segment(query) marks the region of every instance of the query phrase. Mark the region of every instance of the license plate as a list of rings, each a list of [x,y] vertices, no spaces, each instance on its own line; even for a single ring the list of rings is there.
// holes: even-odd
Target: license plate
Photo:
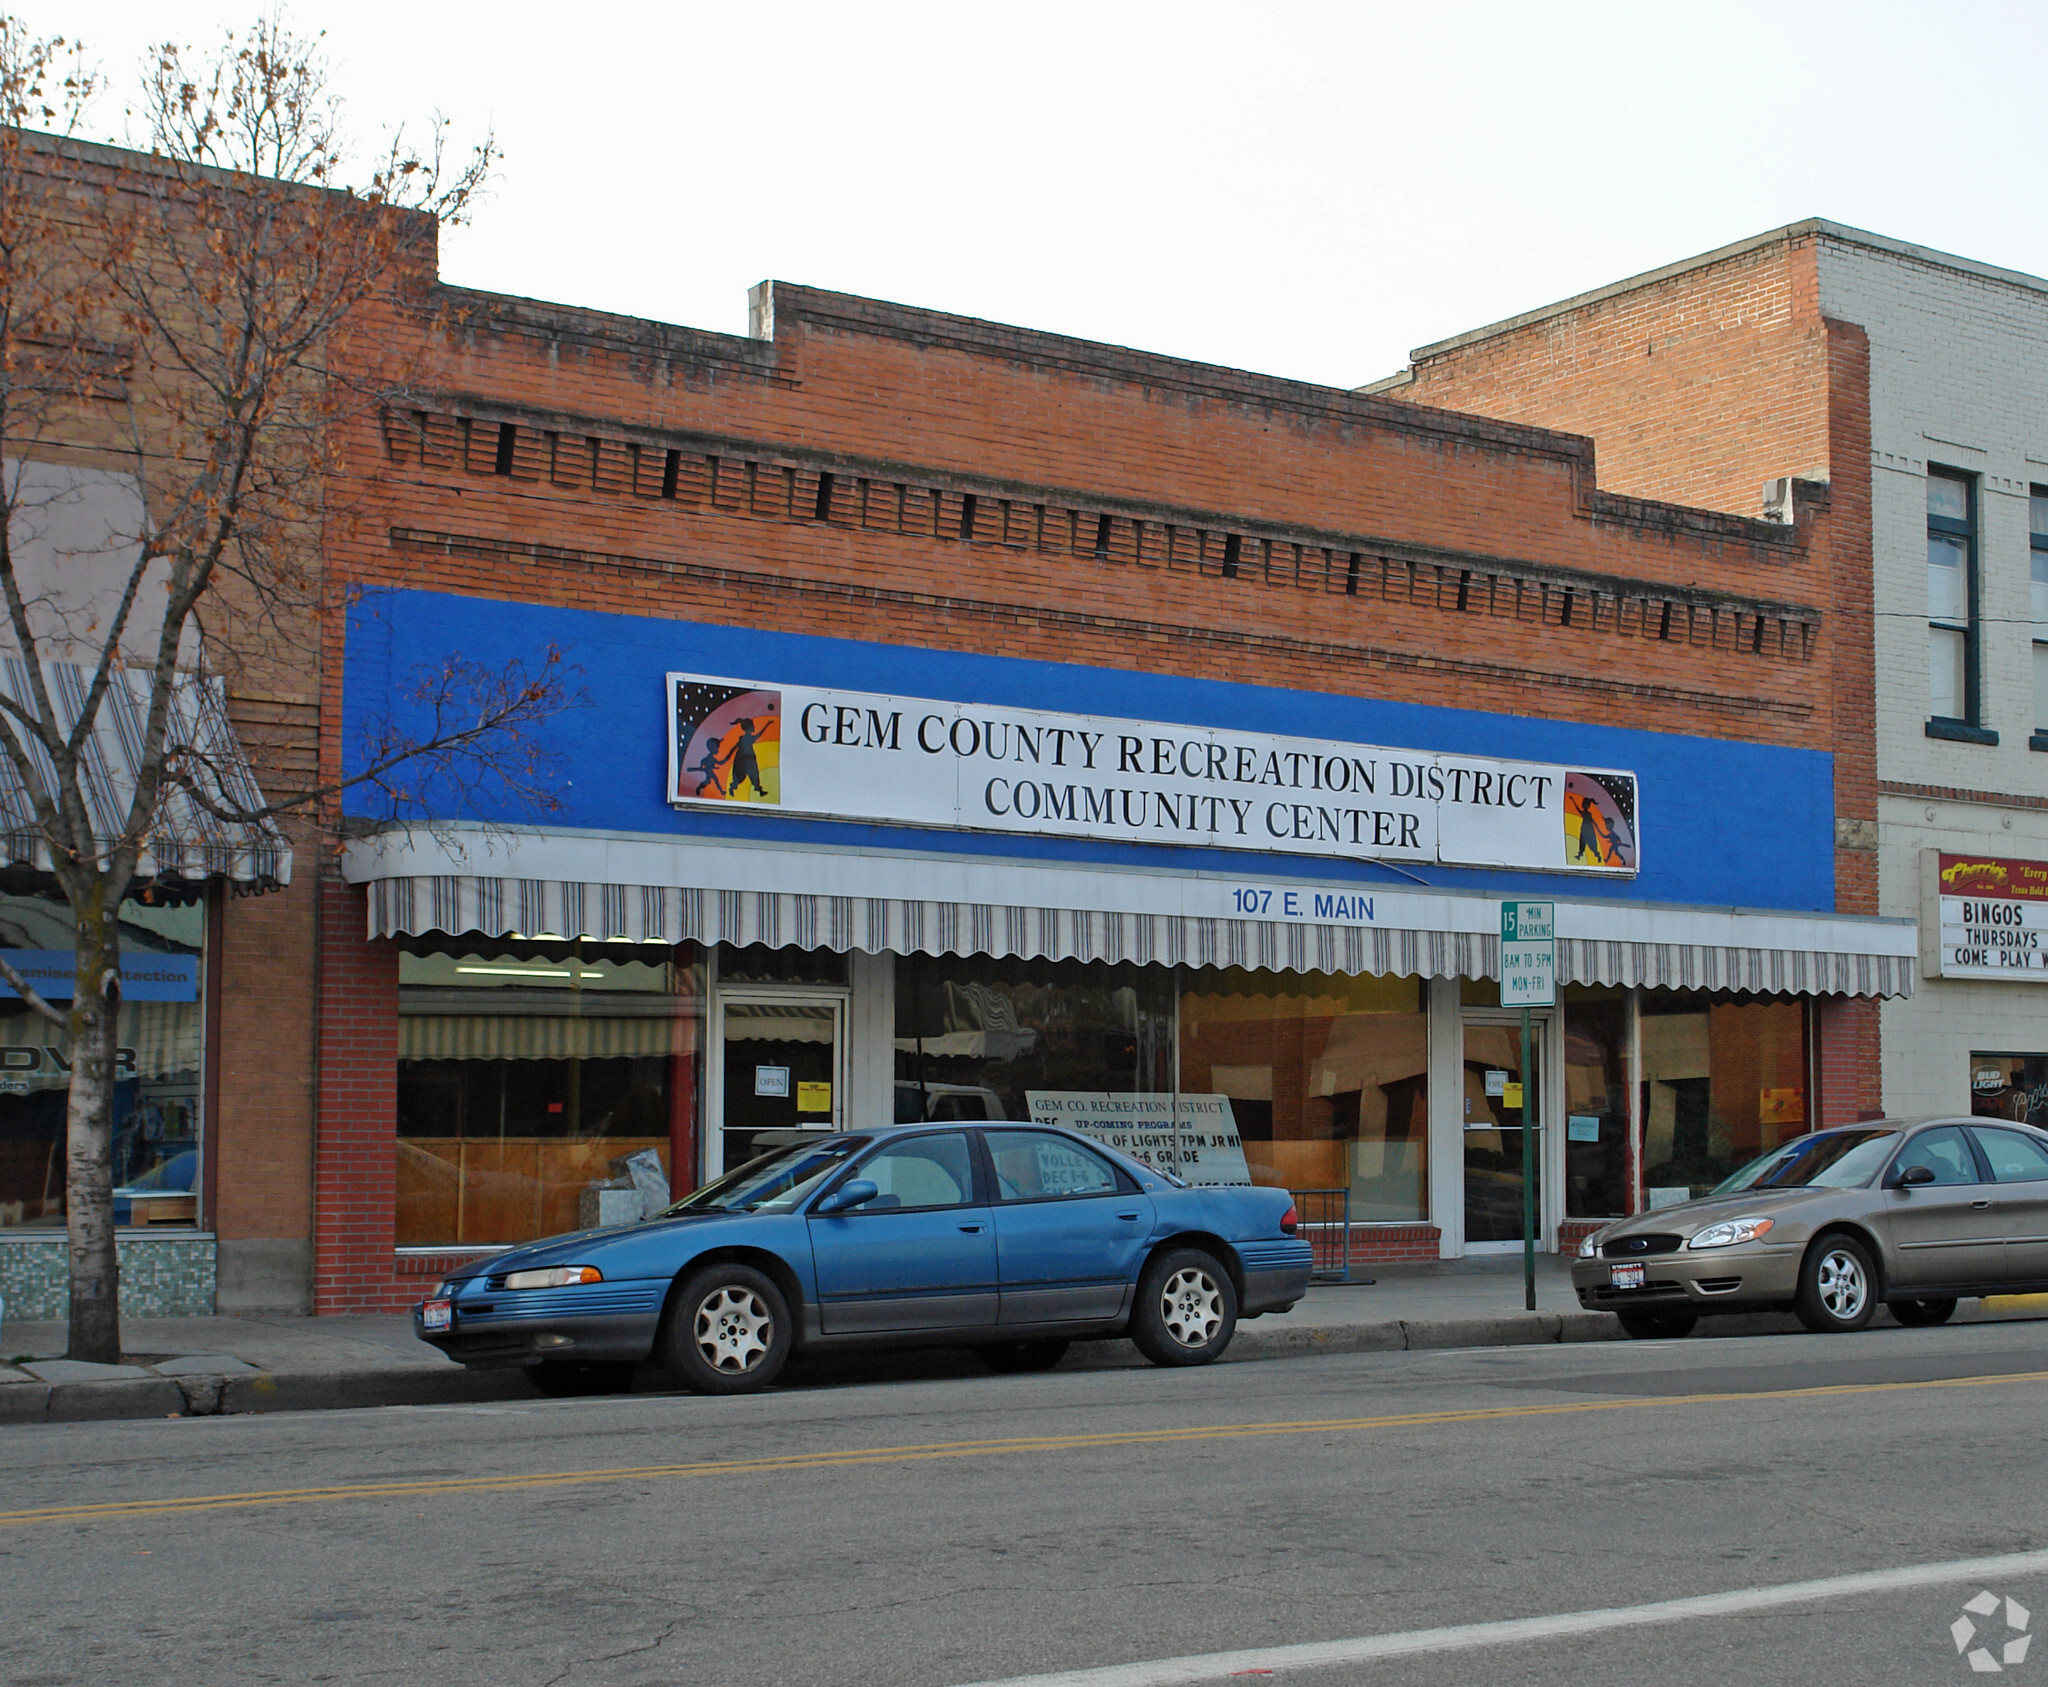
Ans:
[[[1611,1266],[1611,1286],[1616,1289],[1641,1289],[1645,1282],[1645,1266],[1640,1263],[1616,1264]]]
[[[422,1321],[423,1329],[430,1332],[444,1332],[452,1328],[452,1303],[445,1299],[425,1301],[422,1308]]]

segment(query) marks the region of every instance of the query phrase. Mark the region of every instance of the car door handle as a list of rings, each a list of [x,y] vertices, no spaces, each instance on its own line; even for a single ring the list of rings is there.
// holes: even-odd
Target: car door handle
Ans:
[[[964,1233],[980,1233],[984,1227],[983,1223],[964,1223],[959,1226],[960,1231]]]
[[[1981,1199],[1979,1200],[1974,1200],[1970,1203],[1972,1210],[1983,1210],[1992,1207],[1992,1201]]]
[[[1133,1211],[1121,1212],[1116,1215],[1120,1220],[1136,1222],[1140,1217],[1140,1213]]]

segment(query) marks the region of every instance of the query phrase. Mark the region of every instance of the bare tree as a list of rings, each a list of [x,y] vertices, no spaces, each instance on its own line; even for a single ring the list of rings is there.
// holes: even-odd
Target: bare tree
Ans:
[[[76,50],[0,16],[0,631],[21,656],[21,684],[0,685],[0,777],[32,811],[39,854],[73,911],[76,974],[69,1008],[46,1001],[0,954],[0,977],[71,1040],[66,1172],[72,1357],[112,1362],[121,1352],[112,1178],[121,900],[164,852],[175,816],[200,811],[232,826],[272,829],[286,811],[331,822],[342,785],[368,782],[402,809],[433,783],[463,791],[486,779],[541,811],[552,806],[547,770],[530,730],[567,701],[560,653],[489,671],[455,656],[418,680],[410,722],[373,728],[348,779],[334,769],[266,802],[235,757],[197,723],[225,677],[317,661],[323,623],[346,606],[319,566],[343,424],[413,377],[393,348],[424,345],[439,227],[465,217],[495,161],[489,141],[451,166],[438,120],[424,149],[394,134],[358,186],[347,186],[337,106],[319,50],[272,16],[202,59],[167,44],[147,63],[138,119],[147,128],[148,154],[90,146],[74,139],[96,85]],[[127,463],[134,511],[97,557],[53,569],[22,540],[78,492],[64,465]],[[93,737],[110,709],[129,725],[136,784],[115,824],[93,814],[88,765]]]

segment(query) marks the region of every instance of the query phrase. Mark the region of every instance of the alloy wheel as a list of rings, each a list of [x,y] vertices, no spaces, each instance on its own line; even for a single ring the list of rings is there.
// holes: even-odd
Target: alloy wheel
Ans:
[[[1223,1321],[1223,1304],[1220,1290],[1206,1271],[1184,1267],[1170,1275],[1162,1289],[1161,1316],[1164,1326],[1175,1341],[1188,1348],[1200,1348],[1214,1338]]]
[[[694,1324],[696,1345],[706,1365],[715,1371],[737,1374],[752,1370],[768,1354],[774,1333],[772,1317],[760,1297],[750,1289],[726,1284],[707,1295],[697,1308]]]
[[[1845,1323],[1855,1320],[1863,1311],[1869,1294],[1869,1287],[1861,1262],[1844,1249],[1831,1249],[1821,1258],[1816,1275],[1816,1288],[1820,1302],[1833,1317]]]

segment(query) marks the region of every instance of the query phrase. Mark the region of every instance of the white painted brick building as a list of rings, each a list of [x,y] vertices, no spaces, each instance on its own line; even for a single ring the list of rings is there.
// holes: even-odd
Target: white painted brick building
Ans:
[[[1830,318],[1859,325],[1868,334],[1880,887],[1882,910],[1923,920],[1923,976],[1915,995],[1882,1008],[1883,1095],[1893,1113],[1968,1112],[1975,1054],[2048,1056],[2048,971],[2014,983],[1929,977],[1938,912],[1927,901],[1922,860],[1931,851],[2048,861],[2048,696],[2037,690],[2035,639],[2048,640],[2048,626],[2035,621],[2029,491],[2048,488],[2048,281],[1825,225],[1817,254],[1821,309]],[[1933,671],[1942,664],[1930,642],[1929,477],[1946,471],[1973,498],[1976,605],[1973,630],[1977,698],[1956,731],[1933,717]]]

